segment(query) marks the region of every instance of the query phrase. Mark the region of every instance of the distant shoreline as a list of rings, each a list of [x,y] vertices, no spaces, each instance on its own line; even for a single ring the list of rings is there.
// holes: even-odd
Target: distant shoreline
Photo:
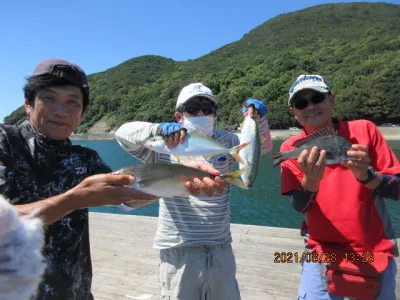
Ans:
[[[70,140],[115,140],[115,133],[105,133],[101,134],[74,134],[70,136]],[[382,133],[386,140],[400,140],[400,127],[378,127]],[[281,140],[286,139],[299,133],[301,130],[271,130],[272,139],[277,140]]]

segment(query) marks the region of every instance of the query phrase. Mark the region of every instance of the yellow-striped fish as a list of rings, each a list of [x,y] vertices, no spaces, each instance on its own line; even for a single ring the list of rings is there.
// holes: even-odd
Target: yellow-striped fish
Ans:
[[[156,136],[150,137],[145,140],[143,145],[148,148],[152,150],[160,153],[169,154],[175,157],[179,162],[179,157],[198,157],[211,158],[211,157],[223,154],[228,153],[233,157],[239,162],[244,163],[241,159],[238,153],[242,149],[246,147],[250,143],[243,143],[237,146],[230,149],[225,147],[216,141],[206,136],[194,133],[186,133],[185,141],[172,148],[168,148],[164,141],[163,136]]]
[[[239,170],[247,166],[248,166],[247,170],[246,170],[240,175],[245,185],[249,188],[254,184],[258,171],[261,147],[261,142],[257,124],[256,121],[249,116],[246,116],[243,122],[241,127],[240,142],[242,144],[249,144],[248,146],[240,150],[239,155],[243,163],[239,163]]]
[[[135,183],[130,187],[139,191],[161,197],[186,196],[189,194],[184,184],[188,181],[191,181],[195,178],[201,178],[208,177],[214,179],[214,176],[204,171],[183,165],[160,162],[156,163],[142,164],[121,169],[113,173],[116,174],[128,174],[133,175],[136,179]],[[240,179],[238,178],[240,174],[246,170],[246,167],[224,175],[220,175],[221,178],[241,188],[246,189],[246,187]]]

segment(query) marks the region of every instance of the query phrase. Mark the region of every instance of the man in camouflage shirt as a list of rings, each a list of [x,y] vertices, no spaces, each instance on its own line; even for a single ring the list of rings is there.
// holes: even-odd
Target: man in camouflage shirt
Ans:
[[[40,216],[46,226],[44,254],[47,266],[45,274],[36,299],[93,299],[91,292],[92,271],[89,241],[88,206],[117,205],[138,198],[146,201],[136,202],[138,206],[148,204],[156,199],[152,196],[132,191],[124,186],[133,183],[134,177],[109,174],[110,170],[95,151],[79,146],[73,146],[68,138],[78,125],[89,102],[89,88],[85,73],[76,65],[64,60],[50,59],[42,62],[38,65],[24,87],[25,97],[25,108],[30,120],[18,126],[0,126],[0,193],[10,200],[20,215]]]

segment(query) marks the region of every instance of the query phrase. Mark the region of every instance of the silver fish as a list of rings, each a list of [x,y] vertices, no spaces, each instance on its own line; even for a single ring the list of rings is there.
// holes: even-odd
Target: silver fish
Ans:
[[[250,143],[248,146],[240,150],[239,155],[245,164],[239,163],[239,170],[248,165],[248,169],[241,174],[241,178],[245,185],[249,188],[253,185],[257,175],[259,163],[261,147],[261,142],[257,124],[255,120],[249,116],[246,116],[241,127],[240,142],[242,144],[246,143]]]
[[[204,171],[194,168],[179,164],[175,164],[159,162],[157,163],[141,164],[124,168],[114,172],[114,174],[128,174],[133,175],[136,179],[135,183],[130,187],[133,189],[160,197],[186,196],[189,194],[184,184],[188,181],[191,181],[195,178],[201,178],[208,177],[214,179],[214,176]],[[246,187],[238,177],[245,169],[240,169],[225,175],[221,175],[220,177],[233,184],[241,188],[246,189]]]
[[[297,141],[294,143],[295,149],[289,151],[274,153],[269,154],[273,160],[273,167],[288,159],[293,158],[297,159],[302,151],[306,149],[310,151],[312,147],[317,146],[321,150],[326,150],[326,164],[330,165],[347,161],[351,159],[347,154],[347,151],[351,149],[352,144],[344,138],[336,135],[333,128],[323,128],[315,133]]]
[[[186,136],[184,142],[177,145],[176,147],[170,148],[167,147],[162,136],[156,136],[150,137],[145,140],[143,144],[146,148],[150,149],[156,152],[173,155],[178,162],[180,157],[200,157],[210,158],[214,156],[223,154],[228,153],[234,157],[238,162],[242,162],[238,153],[242,149],[248,145],[248,142],[229,149],[225,147],[216,141],[203,135],[198,134],[194,133],[186,133]]]

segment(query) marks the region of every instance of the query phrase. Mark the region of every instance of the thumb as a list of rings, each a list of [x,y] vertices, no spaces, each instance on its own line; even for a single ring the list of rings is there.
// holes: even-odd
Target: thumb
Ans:
[[[104,180],[107,184],[114,185],[120,185],[124,186],[124,185],[128,186],[133,184],[135,181],[135,177],[129,174],[106,174]]]

